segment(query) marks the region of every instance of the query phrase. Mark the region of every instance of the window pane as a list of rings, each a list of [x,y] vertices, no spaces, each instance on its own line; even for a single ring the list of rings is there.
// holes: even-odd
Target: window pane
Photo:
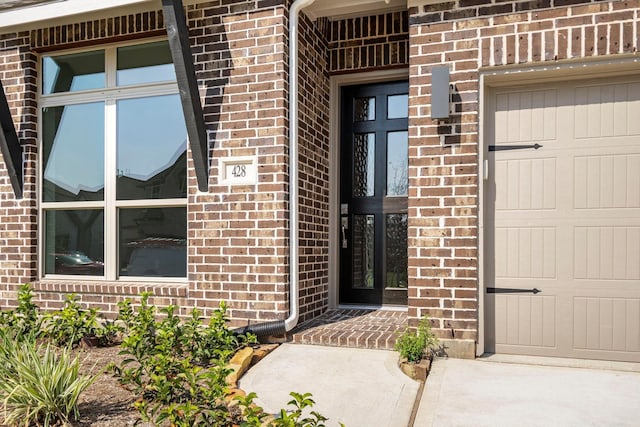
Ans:
[[[104,219],[103,210],[50,210],[45,212],[45,274],[79,275],[104,276]]]
[[[387,135],[387,196],[402,196],[407,195],[408,189],[408,131],[400,131],[398,132],[389,132]]]
[[[354,134],[354,147],[353,162],[354,166],[353,173],[353,197],[367,197],[374,196],[375,191],[374,186],[375,181],[374,177],[375,169],[375,133],[368,133],[366,134]]]
[[[407,288],[408,279],[407,244],[407,214],[391,214],[386,216],[386,243],[385,247],[386,253],[386,279],[385,288]]]
[[[354,215],[353,248],[353,281],[352,286],[355,288],[361,288],[372,289],[374,286],[374,215]]]
[[[186,277],[186,233],[187,227],[186,208],[134,208],[134,209],[119,209],[119,238],[120,276],[126,276]]]
[[[43,59],[43,86],[42,90],[43,94],[47,94],[103,88],[105,87],[105,63],[104,50],[57,56],[45,56]]]
[[[87,104],[44,108],[42,117],[43,125],[43,159],[44,163],[43,182],[43,196],[45,202],[72,201],[104,200],[104,140],[105,136],[104,113],[104,106],[102,102]]]
[[[118,48],[117,53],[117,86],[128,85],[164,81],[172,81],[176,80],[175,72],[169,47],[168,42],[163,41],[159,42]]]
[[[368,97],[364,98],[354,98],[354,120],[355,122],[375,120],[375,97]]]
[[[408,94],[403,94],[401,95],[396,95],[388,96],[387,101],[388,99],[387,107],[388,105],[388,113],[387,115],[389,119],[404,118],[408,117]]]
[[[117,196],[119,200],[176,198],[186,197],[186,161],[187,135],[178,94],[117,101]]]

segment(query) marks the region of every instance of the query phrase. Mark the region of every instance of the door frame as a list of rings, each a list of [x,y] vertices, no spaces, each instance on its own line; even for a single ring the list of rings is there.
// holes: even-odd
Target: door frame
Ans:
[[[547,64],[530,65],[522,64],[480,70],[478,87],[479,93],[478,148],[478,181],[479,185],[478,234],[478,340],[476,348],[476,356],[481,357],[485,351],[485,341],[487,334],[487,326],[486,316],[490,314],[486,312],[486,287],[495,279],[488,276],[488,270],[485,265],[487,261],[485,254],[487,239],[487,234],[494,231],[487,228],[487,216],[491,214],[487,210],[494,207],[487,199],[488,172],[488,147],[492,142],[489,137],[490,125],[487,120],[489,96],[496,88],[548,82],[571,81],[608,76],[615,77],[636,74],[640,73],[640,67],[635,56],[629,55],[620,55],[616,59],[606,58],[582,58],[578,60],[570,60],[554,63],[552,67]],[[578,69],[580,74],[575,75]]]
[[[339,308],[339,285],[340,281],[339,272],[340,243],[338,238],[339,234],[340,196],[340,165],[341,101],[341,90],[343,86],[388,82],[410,78],[408,68],[338,75],[330,77],[330,144],[329,155],[330,159],[329,190],[329,273],[328,308]],[[363,308],[368,307],[362,304]]]

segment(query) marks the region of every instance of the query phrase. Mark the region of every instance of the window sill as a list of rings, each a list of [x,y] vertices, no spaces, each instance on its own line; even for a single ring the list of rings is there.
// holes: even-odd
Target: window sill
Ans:
[[[47,278],[32,282],[34,291],[45,292],[88,294],[137,296],[144,292],[149,292],[156,296],[187,297],[189,286],[185,278],[185,282],[157,282],[147,281],[143,282],[137,281],[96,281],[69,279],[51,279]]]

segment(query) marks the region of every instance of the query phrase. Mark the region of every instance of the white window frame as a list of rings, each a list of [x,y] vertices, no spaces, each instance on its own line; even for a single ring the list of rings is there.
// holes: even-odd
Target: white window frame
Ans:
[[[179,94],[179,89],[176,81],[156,82],[116,87],[117,49],[121,47],[151,43],[166,40],[166,38],[150,38],[134,42],[99,45],[81,49],[74,49],[41,55],[39,63],[39,75],[43,76],[42,58],[101,50],[105,51],[105,88],[42,95],[42,79],[38,83],[39,96],[38,109],[38,145],[39,149],[37,182],[38,188],[38,219],[39,223],[38,268],[38,277],[45,279],[60,279],[78,281],[93,281],[158,282],[183,283],[187,281],[187,277],[129,276],[118,277],[119,256],[118,251],[119,237],[118,208],[161,208],[184,207],[186,211],[188,198],[121,200],[116,200],[116,148],[117,144],[116,131],[116,104],[118,100]],[[55,202],[45,202],[43,196],[43,176],[44,172],[42,120],[42,112],[44,108],[90,103],[91,102],[104,102],[105,106],[105,154],[105,181],[103,201]],[[45,274],[46,247],[45,212],[53,210],[88,209],[88,208],[103,209],[104,215],[104,276]]]

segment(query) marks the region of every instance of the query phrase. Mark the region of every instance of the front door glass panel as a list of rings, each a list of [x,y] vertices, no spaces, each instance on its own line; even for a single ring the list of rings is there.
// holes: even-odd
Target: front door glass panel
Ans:
[[[408,118],[408,94],[401,94],[399,95],[392,95],[387,97],[388,109],[387,117],[390,119],[403,118]]]
[[[366,197],[374,195],[375,156],[375,133],[354,134],[353,149],[353,197]]]
[[[408,286],[408,275],[407,236],[407,214],[391,214],[386,216],[386,239],[385,246],[386,264],[385,287],[396,289],[406,289]]]
[[[356,122],[369,121],[375,120],[375,112],[376,108],[375,97],[360,97],[354,99],[354,116],[353,120]]]
[[[353,221],[354,225],[353,230],[353,278],[352,287],[357,288],[372,289],[374,286],[374,265],[375,261],[374,252],[374,215],[354,215]]]
[[[396,132],[389,132],[387,135],[387,191],[387,196],[406,196],[408,188],[408,131],[398,131]]]

